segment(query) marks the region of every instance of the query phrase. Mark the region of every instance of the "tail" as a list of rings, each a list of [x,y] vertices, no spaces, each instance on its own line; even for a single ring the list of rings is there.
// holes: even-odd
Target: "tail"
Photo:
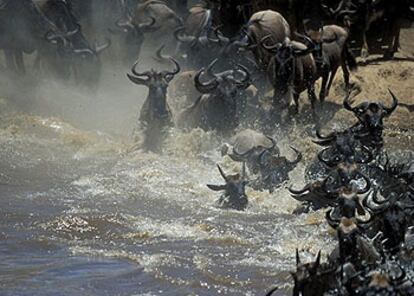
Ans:
[[[344,51],[344,55],[346,63],[351,71],[356,71],[357,69],[358,68],[356,59],[352,52],[350,50],[347,44],[345,44]]]

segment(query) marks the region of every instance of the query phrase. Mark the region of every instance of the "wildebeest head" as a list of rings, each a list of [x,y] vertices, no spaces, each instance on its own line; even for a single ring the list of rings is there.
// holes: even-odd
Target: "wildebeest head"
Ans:
[[[398,105],[398,100],[391,90],[389,91],[393,99],[392,107],[385,107],[382,103],[372,102],[364,102],[354,107],[351,106],[350,98],[350,94],[348,94],[343,103],[345,108],[355,114],[361,124],[371,130],[383,129],[383,119],[389,116],[394,112]]]
[[[396,194],[391,194],[387,197],[382,197],[382,200],[378,196],[378,190],[373,190],[363,201],[365,208],[366,208],[377,217],[380,217],[378,226],[385,236],[386,240],[384,246],[390,249],[394,249],[400,245],[404,240],[405,233],[408,226],[408,219],[412,217],[414,206],[413,204],[409,204],[404,201],[400,200],[400,196]]]
[[[354,134],[351,129],[348,129],[343,132],[333,132],[326,136],[321,135],[319,131],[316,132],[318,139],[313,141],[315,143],[322,146],[329,146],[321,151],[318,155],[319,160],[325,164],[330,167],[336,167],[340,162],[345,161],[359,163],[367,163],[371,162],[373,158],[373,154],[366,146],[362,145],[358,139],[358,135]]]
[[[52,66],[54,67],[53,69],[58,77],[64,79],[69,79],[71,72],[71,68],[66,66],[72,62],[73,52],[73,46],[71,42],[70,38],[79,32],[80,28],[78,25],[74,30],[66,32],[59,32],[55,30],[51,30],[46,33],[44,38],[51,44],[51,47],[55,53],[55,55],[50,57],[53,62]],[[54,56],[58,59],[53,59]],[[66,65],[62,67],[62,64]]]
[[[217,166],[219,171],[221,175],[225,181],[225,185],[214,185],[208,184],[207,187],[214,191],[224,191],[223,195],[219,198],[219,205],[225,208],[232,208],[238,210],[243,210],[247,207],[248,201],[247,196],[245,192],[245,188],[247,184],[246,177],[245,162],[243,165],[242,174],[230,175],[227,176],[223,171],[219,165]]]
[[[261,177],[261,183],[264,189],[268,189],[272,192],[275,188],[283,182],[289,179],[289,172],[293,170],[296,166],[302,159],[302,153],[293,147],[290,148],[296,153],[296,158],[291,161],[284,157],[276,155],[270,154],[266,151],[263,151],[258,160],[259,162],[259,169]]]
[[[283,43],[279,42],[275,44],[270,44],[267,42],[271,39],[271,35],[267,35],[261,41],[261,46],[274,56],[276,76],[287,81],[293,75],[294,71],[295,62],[295,58],[309,54],[314,49],[304,46],[300,46],[300,44],[293,42],[288,38],[285,39]],[[310,44],[314,44],[309,38],[306,37]]]
[[[294,80],[298,63],[298,58],[303,57],[309,54],[313,51],[313,47],[308,47],[304,44],[295,41],[291,41],[287,36],[284,41],[273,44],[270,44],[271,38],[271,34],[261,39],[261,45],[271,56],[270,62],[267,69],[269,79],[274,89],[274,104],[281,104],[285,107],[290,104],[291,100],[290,96],[294,84]],[[308,37],[304,37],[309,39],[309,43],[313,43]]]
[[[136,24],[132,22],[132,17],[128,14],[123,18],[119,19],[115,24],[120,30],[115,31],[115,33],[120,33],[124,35],[127,53],[126,54],[126,59],[135,59],[139,57],[142,45],[145,39],[145,34],[157,31],[161,27],[157,26],[155,18],[151,17],[147,20],[143,21],[140,23]]]
[[[178,74],[180,70],[180,66],[176,60],[172,58],[169,58],[175,67],[173,71],[157,71],[153,70],[147,71],[141,73],[137,71],[138,62],[137,60],[131,70],[133,75],[127,74],[128,78],[134,83],[138,85],[143,85],[149,88],[149,92],[148,99],[151,101],[150,104],[155,107],[156,111],[162,113],[161,115],[165,115],[166,109],[166,99],[167,89],[169,84],[176,74]]]
[[[72,54],[72,46],[70,43],[70,37],[71,37],[78,33],[80,29],[80,26],[77,26],[74,30],[66,32],[56,32],[50,31],[45,34],[45,39],[51,44],[56,46],[58,52],[61,57],[66,57]]]
[[[175,38],[184,45],[189,48],[193,48],[197,47],[199,48],[207,46],[212,44],[211,40],[209,39],[207,35],[202,35],[196,36],[190,35],[185,32],[186,28],[183,26],[178,28],[177,28],[174,33]]]
[[[268,136],[264,136],[264,138],[270,141],[271,145],[266,147],[265,148],[266,144],[259,145],[250,149],[243,153],[239,153],[238,150],[233,147],[233,151],[230,157],[235,161],[245,161],[250,171],[255,174],[259,173],[260,167],[264,162],[265,158],[271,157],[273,155],[279,156],[279,149],[277,148],[276,141],[272,138]]]
[[[336,175],[338,183],[339,188],[344,187],[349,187],[353,185],[352,183],[357,180],[361,178],[365,180],[365,187],[357,190],[357,194],[362,194],[368,192],[371,187],[371,183],[370,179],[361,172],[359,171],[358,166],[356,163],[343,162],[344,163],[341,163],[337,166]]]
[[[325,62],[323,52],[323,45],[331,43],[337,41],[338,37],[335,33],[330,36],[324,36],[324,29],[322,26],[317,29],[306,29],[306,35],[298,34],[300,33],[295,33],[296,36],[309,47],[312,48],[312,53],[315,60],[319,65]]]
[[[302,263],[299,255],[299,251],[296,249],[296,271],[291,273],[294,280],[293,296],[308,295],[312,296],[315,295],[323,295],[327,290],[329,286],[328,279],[332,273],[333,270],[328,271],[329,268],[322,268],[327,270],[322,270],[321,261],[321,253],[319,250],[315,261],[310,263]]]
[[[101,44],[95,43],[94,46],[88,46],[73,48],[73,52],[74,56],[73,62],[75,70],[75,75],[77,82],[86,84],[91,85],[96,85],[100,77],[101,67],[100,54],[111,45],[111,41],[107,37],[105,43]]]
[[[237,69],[225,71],[217,74],[213,73],[212,69],[217,61],[216,58],[208,67],[206,71],[203,67],[196,75],[195,78],[195,85],[198,91],[203,94],[209,94],[224,101],[226,104],[233,105],[236,103],[236,100],[241,91],[243,91],[250,86],[250,76],[249,72],[245,67],[241,65],[237,65]],[[211,79],[206,82],[201,82],[201,76],[205,73],[212,77]],[[239,78],[236,76],[240,76]]]
[[[355,15],[358,11],[352,2],[353,1],[347,0],[341,0],[336,8],[329,7],[325,4],[321,4],[323,10],[332,18],[338,22],[349,28],[352,24],[354,22],[355,16]]]

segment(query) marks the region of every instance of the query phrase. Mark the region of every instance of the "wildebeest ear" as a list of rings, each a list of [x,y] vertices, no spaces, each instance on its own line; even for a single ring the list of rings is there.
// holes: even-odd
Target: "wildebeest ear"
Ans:
[[[207,184],[207,187],[212,190],[215,191],[221,191],[226,189],[226,186],[224,185],[215,185]]]

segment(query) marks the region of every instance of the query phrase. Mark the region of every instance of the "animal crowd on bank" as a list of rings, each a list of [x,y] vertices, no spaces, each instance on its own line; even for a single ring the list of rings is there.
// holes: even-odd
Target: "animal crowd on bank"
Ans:
[[[68,80],[92,88],[98,84],[103,62],[102,52],[113,47],[118,61],[131,69],[126,78],[135,84],[149,89],[139,116],[140,129],[144,139],[138,144],[145,150],[160,152],[169,128],[176,126],[184,130],[197,128],[216,132],[230,143],[222,147],[222,154],[242,164],[242,173],[228,176],[219,165],[218,170],[225,182],[221,185],[207,185],[212,190],[222,192],[218,202],[219,207],[243,210],[248,206],[247,185],[256,190],[272,192],[289,179],[289,174],[302,159],[302,152],[293,146],[294,160],[282,155],[274,138],[269,136],[276,130],[287,128],[300,112],[300,97],[305,90],[312,109],[311,120],[320,127],[318,112],[327,100],[338,69],[342,68],[345,98],[342,106],[355,116],[357,123],[349,128],[325,135],[317,128],[315,143],[323,147],[309,170],[309,183],[302,189],[290,188],[293,197],[301,203],[294,213],[326,210],[326,220],[337,232],[337,247],[322,264],[320,252],[315,262],[303,263],[297,251],[297,270],[292,273],[294,284],[293,295],[414,295],[414,162],[397,163],[384,149],[383,120],[392,115],[398,105],[398,97],[390,89],[391,105],[368,101],[353,107],[352,93],[355,89],[350,80],[351,72],[357,70],[356,54],[365,60],[371,52],[391,59],[399,49],[399,33],[405,22],[413,20],[414,4],[409,0],[343,0],[205,1],[119,0],[115,1],[45,0],[0,0],[0,48],[4,53],[5,66],[0,65],[0,69],[12,75],[25,75],[28,64],[27,54],[34,54],[34,70],[64,81]],[[154,57],[162,70],[144,68],[140,55],[144,43],[157,50]],[[182,110],[173,110],[169,103],[178,97],[185,98]],[[104,42],[92,44],[90,36],[103,38]],[[318,96],[314,85],[321,79]]]

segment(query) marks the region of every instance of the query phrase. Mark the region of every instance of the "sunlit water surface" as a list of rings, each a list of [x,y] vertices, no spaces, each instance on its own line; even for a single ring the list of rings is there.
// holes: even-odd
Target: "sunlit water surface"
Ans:
[[[253,295],[262,295],[273,285],[280,286],[279,295],[288,295],[291,286],[290,271],[294,269],[295,248],[303,250],[303,260],[311,260],[320,248],[327,252],[333,247],[333,237],[324,220],[322,212],[296,216],[290,214],[297,204],[289,195],[285,185],[272,194],[248,190],[250,204],[246,211],[221,210],[216,207],[217,194],[206,187],[207,183],[219,184],[223,183],[215,165],[220,162],[227,172],[239,172],[240,166],[221,156],[219,150],[222,140],[212,133],[195,130],[189,133],[171,130],[162,155],[128,150],[132,146],[125,139],[100,132],[79,129],[58,118],[23,115],[2,117],[0,133],[0,285],[1,295]],[[303,185],[303,168],[301,164],[290,176]]]

